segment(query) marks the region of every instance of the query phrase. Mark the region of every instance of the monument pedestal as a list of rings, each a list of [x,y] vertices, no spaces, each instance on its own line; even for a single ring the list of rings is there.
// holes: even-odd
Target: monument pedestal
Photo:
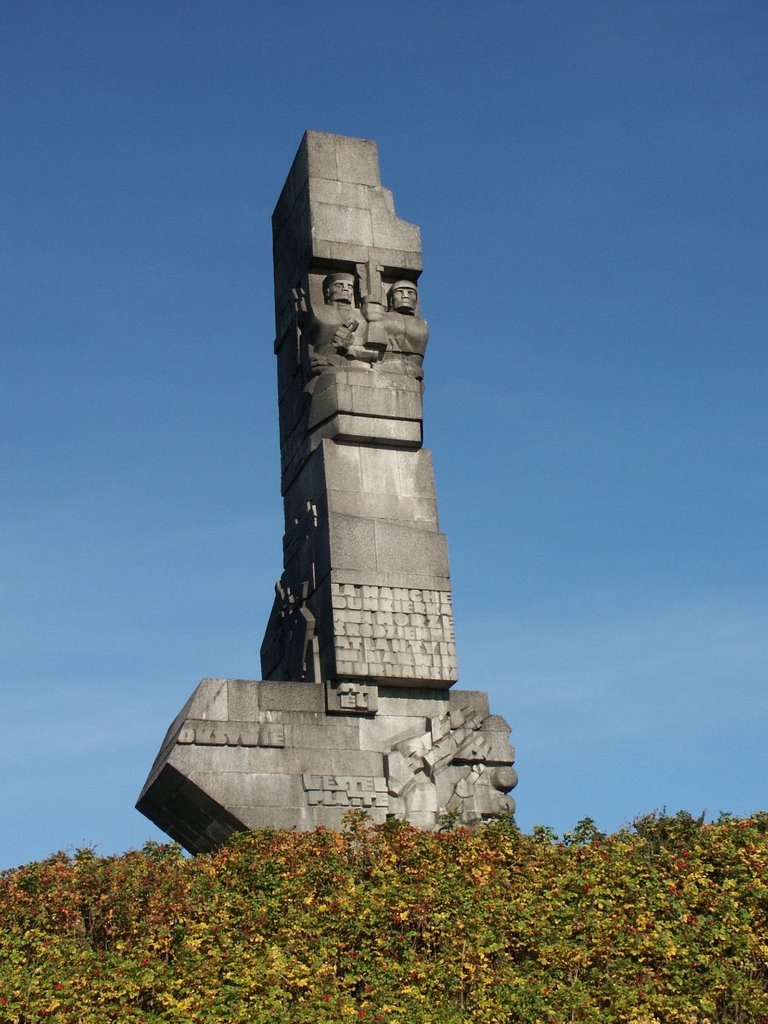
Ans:
[[[204,679],[170,729],[136,806],[192,853],[213,849],[236,829],[341,827],[345,810],[363,807],[375,822],[398,816],[421,828],[434,829],[448,812],[467,825],[512,812],[515,804],[506,794],[517,783],[507,723],[489,712],[486,694],[450,689],[458,679],[446,538],[439,527],[431,453],[422,447],[423,364],[429,329],[420,314],[417,281],[422,268],[419,228],[397,218],[391,193],[381,186],[375,142],[310,132],[306,133],[273,215],[278,400],[284,509],[283,568],[261,650],[262,681]]]
[[[509,727],[501,717],[489,714],[487,694],[469,691],[348,684],[321,685],[292,682],[204,679],[170,728],[136,807],[193,854],[216,849],[233,831],[263,827],[309,829],[319,826],[340,829],[344,811],[360,807],[377,823],[395,815],[427,830],[437,828],[444,813],[454,812],[458,821],[469,826],[514,811],[514,801],[505,795],[516,783]]]

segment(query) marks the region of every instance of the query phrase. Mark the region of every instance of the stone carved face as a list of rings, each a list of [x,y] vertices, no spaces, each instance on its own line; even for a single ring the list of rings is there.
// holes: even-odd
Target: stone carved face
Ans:
[[[414,315],[418,297],[417,288],[413,282],[403,280],[395,282],[390,291],[389,296],[389,303],[392,310],[409,315]]]
[[[354,300],[354,275],[341,273],[327,276],[323,283],[323,293],[326,304],[337,304],[352,305]]]

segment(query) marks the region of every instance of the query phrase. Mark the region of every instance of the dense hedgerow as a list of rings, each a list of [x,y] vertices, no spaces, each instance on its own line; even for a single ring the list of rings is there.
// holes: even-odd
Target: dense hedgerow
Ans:
[[[177,847],[148,844],[143,851],[103,859],[86,850],[21,867],[0,876],[0,1023],[58,1022],[62,1024],[213,1024],[334,1024],[345,1021],[421,1024],[579,1022],[639,1024],[768,1023],[768,814],[705,824],[682,813],[672,817],[652,815],[607,838],[586,821],[559,841],[545,828],[525,837],[510,822],[427,835],[396,821],[374,828],[353,815],[344,833],[263,831],[240,835],[218,854],[186,860]]]

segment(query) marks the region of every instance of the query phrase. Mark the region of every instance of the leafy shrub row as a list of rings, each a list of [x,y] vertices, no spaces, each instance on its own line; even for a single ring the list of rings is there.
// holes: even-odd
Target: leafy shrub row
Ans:
[[[215,855],[186,859],[177,846],[149,844],[141,851],[101,859],[88,849],[20,867],[0,875],[0,1023],[113,1024],[118,1021],[139,1024],[337,1024],[348,1020],[395,1024],[560,1024],[566,1022],[641,1024],[768,1024],[768,814],[707,824],[683,814],[649,816],[612,836],[602,836],[588,819],[560,840],[545,828],[523,836],[511,822],[427,834],[395,821],[374,828],[353,813],[343,833],[262,831],[238,836]]]

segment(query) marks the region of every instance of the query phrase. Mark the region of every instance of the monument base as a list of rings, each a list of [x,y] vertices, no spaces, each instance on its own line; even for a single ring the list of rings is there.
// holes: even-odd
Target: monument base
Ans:
[[[341,829],[346,810],[363,808],[375,823],[394,816],[429,831],[438,827],[444,815],[451,813],[460,824],[472,825],[514,812],[514,802],[507,794],[517,782],[509,727],[502,717],[489,714],[487,693],[472,691],[394,687],[352,681],[317,684],[302,682],[237,680],[205,678],[170,727],[136,807],[191,853],[209,852],[220,846],[234,831],[267,827],[309,830],[319,826]]]

